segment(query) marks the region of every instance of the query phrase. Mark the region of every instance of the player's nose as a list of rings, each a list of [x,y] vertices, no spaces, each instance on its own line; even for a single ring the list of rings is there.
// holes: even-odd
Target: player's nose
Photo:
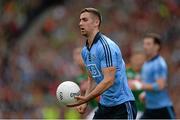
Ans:
[[[79,27],[83,26],[82,25],[82,21],[79,22]]]

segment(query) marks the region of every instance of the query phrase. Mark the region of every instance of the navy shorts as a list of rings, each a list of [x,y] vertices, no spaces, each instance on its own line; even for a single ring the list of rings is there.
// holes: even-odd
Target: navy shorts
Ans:
[[[130,101],[126,102],[116,106],[108,107],[104,106],[100,104],[98,104],[98,108],[97,111],[96,111],[94,116],[93,119],[136,119],[137,111],[136,106],[134,101]]]
[[[167,107],[165,107],[157,109],[145,109],[143,116],[142,115],[141,119],[175,119],[175,115],[174,108],[171,106]]]

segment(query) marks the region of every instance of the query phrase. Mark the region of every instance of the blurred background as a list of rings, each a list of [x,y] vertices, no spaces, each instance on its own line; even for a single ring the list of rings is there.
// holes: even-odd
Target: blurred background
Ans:
[[[134,51],[138,51],[142,50],[141,37],[148,32],[156,32],[163,36],[163,47],[161,52],[168,64],[169,69],[168,90],[173,101],[177,117],[180,118],[180,99],[179,95],[180,87],[180,0],[0,0],[0,118],[78,118],[85,118],[89,111],[95,107],[93,105],[89,107],[85,115],[78,114],[73,108],[69,109],[59,104],[56,98],[55,93],[57,87],[62,81],[71,80],[80,84],[87,78],[82,76],[82,70],[79,66],[78,59],[75,54],[79,54],[77,48],[82,47],[85,41],[80,34],[78,26],[80,10],[86,7],[95,7],[101,11],[103,18],[101,29],[102,32],[114,40],[120,47],[126,63],[128,65],[130,57]],[[82,89],[85,89],[85,85],[81,85]]]

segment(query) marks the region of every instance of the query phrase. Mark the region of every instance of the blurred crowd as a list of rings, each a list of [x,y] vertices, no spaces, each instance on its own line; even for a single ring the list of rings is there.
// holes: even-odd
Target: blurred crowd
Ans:
[[[86,115],[80,115],[73,109],[69,109],[59,104],[56,98],[55,93],[57,86],[62,82],[68,80],[74,81],[80,84],[82,82],[78,82],[87,78],[82,76],[82,68],[80,68],[77,62],[79,58],[73,57],[77,47],[82,47],[85,41],[83,37],[80,35],[78,26],[80,10],[85,7],[93,7],[97,8],[101,11],[103,18],[101,29],[101,31],[114,40],[121,48],[124,59],[127,64],[130,62],[130,58],[135,51],[142,51],[141,39],[146,32],[155,32],[160,34],[163,39],[163,47],[161,51],[168,64],[169,70],[169,74],[168,85],[169,93],[172,98],[177,116],[180,117],[180,97],[177,95],[180,90],[180,17],[180,0],[153,0],[149,1],[145,0],[73,0],[61,0],[53,2],[49,0],[1,0],[0,3],[0,118],[85,118]],[[94,108],[89,108],[89,111]],[[81,85],[82,88],[85,86]]]

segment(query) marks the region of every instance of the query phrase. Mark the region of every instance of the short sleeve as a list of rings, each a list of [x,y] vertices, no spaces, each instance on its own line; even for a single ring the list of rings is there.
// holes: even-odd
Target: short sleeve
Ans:
[[[102,47],[102,49],[99,49],[99,54],[100,60],[101,68],[104,68],[116,66],[117,61],[116,57],[117,59],[117,55],[115,50],[112,49],[114,48],[106,47]]]
[[[162,79],[166,80],[167,78],[167,67],[166,63],[162,63],[164,62],[157,64],[155,67],[155,78],[156,80],[161,79]]]

